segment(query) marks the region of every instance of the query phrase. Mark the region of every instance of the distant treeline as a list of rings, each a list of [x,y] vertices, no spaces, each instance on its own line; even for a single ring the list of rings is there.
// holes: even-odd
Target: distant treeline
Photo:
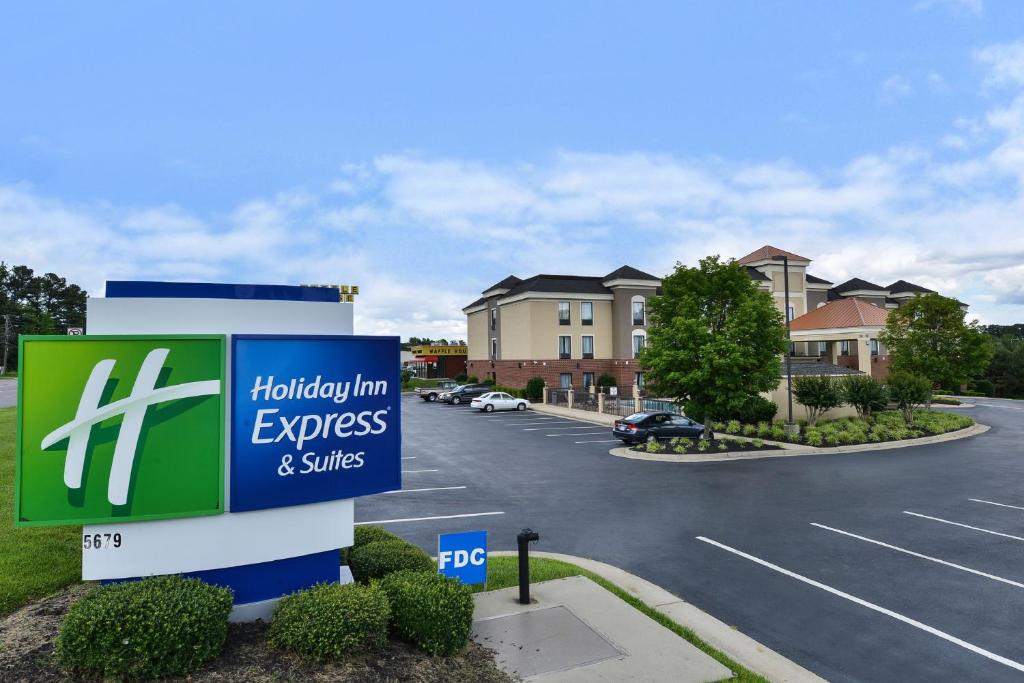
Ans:
[[[21,265],[9,265],[0,261],[0,365],[3,365],[4,334],[6,333],[7,359],[7,369],[17,368],[17,336],[28,334],[66,334],[69,327],[84,327],[85,323],[87,293],[76,284],[68,283],[66,279],[53,273],[38,275],[31,268]]]
[[[984,378],[976,381],[976,389],[992,396],[1010,398],[1024,398],[1024,324],[1020,323],[1012,325],[987,325],[980,328],[993,338],[993,355]]]

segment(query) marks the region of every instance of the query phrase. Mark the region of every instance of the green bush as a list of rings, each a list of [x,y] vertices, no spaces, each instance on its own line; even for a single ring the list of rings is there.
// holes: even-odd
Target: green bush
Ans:
[[[710,440],[701,438],[697,441],[697,445],[696,447],[699,452],[703,452],[707,450],[710,445]]]
[[[56,656],[59,662],[73,671],[109,678],[135,679],[185,675],[196,670],[219,653],[225,640],[233,599],[230,589],[210,585],[197,579],[168,576],[108,585],[92,591],[70,608],[61,626],[56,642]]]
[[[648,453],[657,453],[661,451],[661,444],[657,440],[653,440],[646,443],[645,448]]]
[[[744,436],[751,437],[755,435],[757,431],[756,425],[751,424],[744,424],[742,428],[742,433]]]
[[[524,393],[525,398],[532,401],[540,401],[543,396],[544,380],[540,377],[534,377],[527,381]]]
[[[617,381],[614,376],[610,373],[604,372],[597,378],[596,385],[599,387],[604,387],[617,386]]]
[[[726,426],[725,431],[730,434],[739,434],[742,428],[741,424],[738,420],[732,419],[727,422]]]
[[[466,383],[469,383],[474,384],[479,383],[479,379],[476,375],[472,375],[468,377],[467,378]]]
[[[762,438],[766,438],[771,435],[772,425],[768,422],[761,421],[757,425],[757,435]]]
[[[888,386],[890,398],[896,402],[902,412],[907,426],[912,428],[914,424],[914,413],[917,408],[928,401],[931,395],[931,382],[923,376],[906,373],[893,373],[888,379]]]
[[[342,564],[348,564],[349,556],[352,549],[361,546],[380,541],[394,541],[405,542],[402,538],[393,533],[386,530],[382,527],[376,526],[356,526],[354,529],[354,540],[352,548],[342,548]]]
[[[386,645],[391,612],[387,594],[377,585],[364,586],[359,584],[330,584],[324,583],[282,598],[275,609],[268,633],[268,641],[272,647],[291,651],[317,661],[339,658],[349,653],[380,648]]]
[[[454,377],[454,381],[460,384],[466,383],[468,380],[468,376],[464,373],[460,373]]]
[[[778,441],[783,441],[790,440],[785,428],[782,424],[777,423],[773,423],[769,435],[771,439]]]
[[[823,435],[817,428],[808,428],[804,435],[807,444],[811,446],[820,447],[823,443]]]
[[[455,654],[466,645],[472,624],[474,604],[470,588],[451,578],[435,573],[404,571],[391,574],[381,582],[381,586],[388,596],[392,609],[392,629],[400,637],[414,644],[425,652],[434,656]]]
[[[349,555],[349,566],[356,581],[367,583],[374,579],[380,579],[394,572],[405,570],[412,570],[429,572],[437,570],[432,559],[419,548],[403,540],[384,540],[370,543],[353,548]]]
[[[718,449],[723,451],[728,450],[729,444],[727,440],[723,439],[724,440],[718,440],[716,445]]]
[[[814,425],[819,417],[829,410],[842,405],[843,397],[838,384],[831,376],[819,375],[807,375],[796,377],[793,382],[793,398],[806,407],[809,425]]]
[[[764,445],[763,439],[757,438],[752,440],[752,445],[756,448],[762,448]]]
[[[771,422],[774,418],[778,408],[775,403],[760,396],[753,396],[748,399],[739,409],[728,415],[720,416],[726,419],[733,419],[743,423]]]
[[[888,396],[886,388],[882,383],[867,375],[851,375],[844,378],[840,384],[842,397],[845,402],[855,408],[859,416],[866,418],[871,416],[873,412],[883,410],[888,402]]]
[[[995,384],[990,380],[985,378],[981,378],[973,381],[973,390],[985,396],[993,396],[995,392]]]

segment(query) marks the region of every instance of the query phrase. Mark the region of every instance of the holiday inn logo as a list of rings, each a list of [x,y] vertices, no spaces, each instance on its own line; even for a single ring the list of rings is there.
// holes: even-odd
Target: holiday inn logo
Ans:
[[[21,339],[16,523],[20,525],[98,523],[214,514],[222,511],[224,423],[224,337],[210,336],[25,337]]]

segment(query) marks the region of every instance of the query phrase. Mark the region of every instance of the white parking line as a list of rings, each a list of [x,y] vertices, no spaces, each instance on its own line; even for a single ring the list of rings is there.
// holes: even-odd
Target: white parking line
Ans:
[[[821,529],[827,530],[893,550],[973,574],[1020,588],[1024,588],[1024,583],[1018,582],[960,565],[913,551],[839,529],[812,522],[811,525]]]
[[[362,525],[395,523],[438,520],[446,519],[467,518],[485,516],[501,515],[506,514],[502,511],[497,511],[493,512],[487,512],[449,515],[413,518],[406,518],[379,520],[359,522],[355,523],[356,526]]]
[[[608,431],[590,432],[579,433],[557,434],[545,434],[546,437],[554,437],[577,436],[581,436],[602,434],[606,434],[609,432]]]
[[[555,430],[584,429],[593,429],[595,425],[580,425],[582,426],[568,427],[540,427],[526,428],[522,431]]]
[[[516,423],[508,422],[504,423],[505,425],[510,426],[538,425],[554,424],[551,421],[547,421],[533,420],[535,421],[523,422],[514,422]]]
[[[578,441],[574,442],[575,444],[594,443],[607,443],[620,441],[617,439],[611,439],[609,440],[600,440]]]
[[[429,488],[405,489],[382,492],[381,495],[405,493],[416,492],[443,491],[441,490],[457,490],[466,489],[466,486],[449,486],[447,487],[435,487]]]
[[[995,502],[986,500],[969,498],[970,501],[975,502],[1008,508],[1020,510],[1024,510],[1024,507]]]
[[[400,459],[405,460],[417,459],[415,458],[418,456],[407,456]]]
[[[1024,671],[1024,664],[999,655],[908,617],[791,571],[769,562],[703,536],[697,536],[697,540],[704,542],[790,577],[862,606],[890,617],[994,661],[1019,671]]]
[[[419,473],[438,472],[438,469],[423,469],[419,470],[403,470],[403,474]]]
[[[1017,536],[960,523],[909,511],[902,511],[906,514],[939,522],[978,531],[1019,541],[1024,541],[1024,538]]]

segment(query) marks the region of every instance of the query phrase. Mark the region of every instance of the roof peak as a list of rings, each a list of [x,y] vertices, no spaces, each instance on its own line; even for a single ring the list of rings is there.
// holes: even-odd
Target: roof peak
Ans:
[[[791,320],[791,330],[806,330],[859,327],[881,327],[885,325],[888,314],[888,310],[879,306],[854,298],[838,298]]]
[[[791,260],[797,260],[811,262],[808,258],[767,244],[738,259],[738,262],[742,264],[754,263],[760,261],[771,260],[776,256],[785,256]]]
[[[606,281],[618,279],[646,280],[656,281],[660,279],[650,274],[628,265],[623,265],[602,278],[602,281]]]

